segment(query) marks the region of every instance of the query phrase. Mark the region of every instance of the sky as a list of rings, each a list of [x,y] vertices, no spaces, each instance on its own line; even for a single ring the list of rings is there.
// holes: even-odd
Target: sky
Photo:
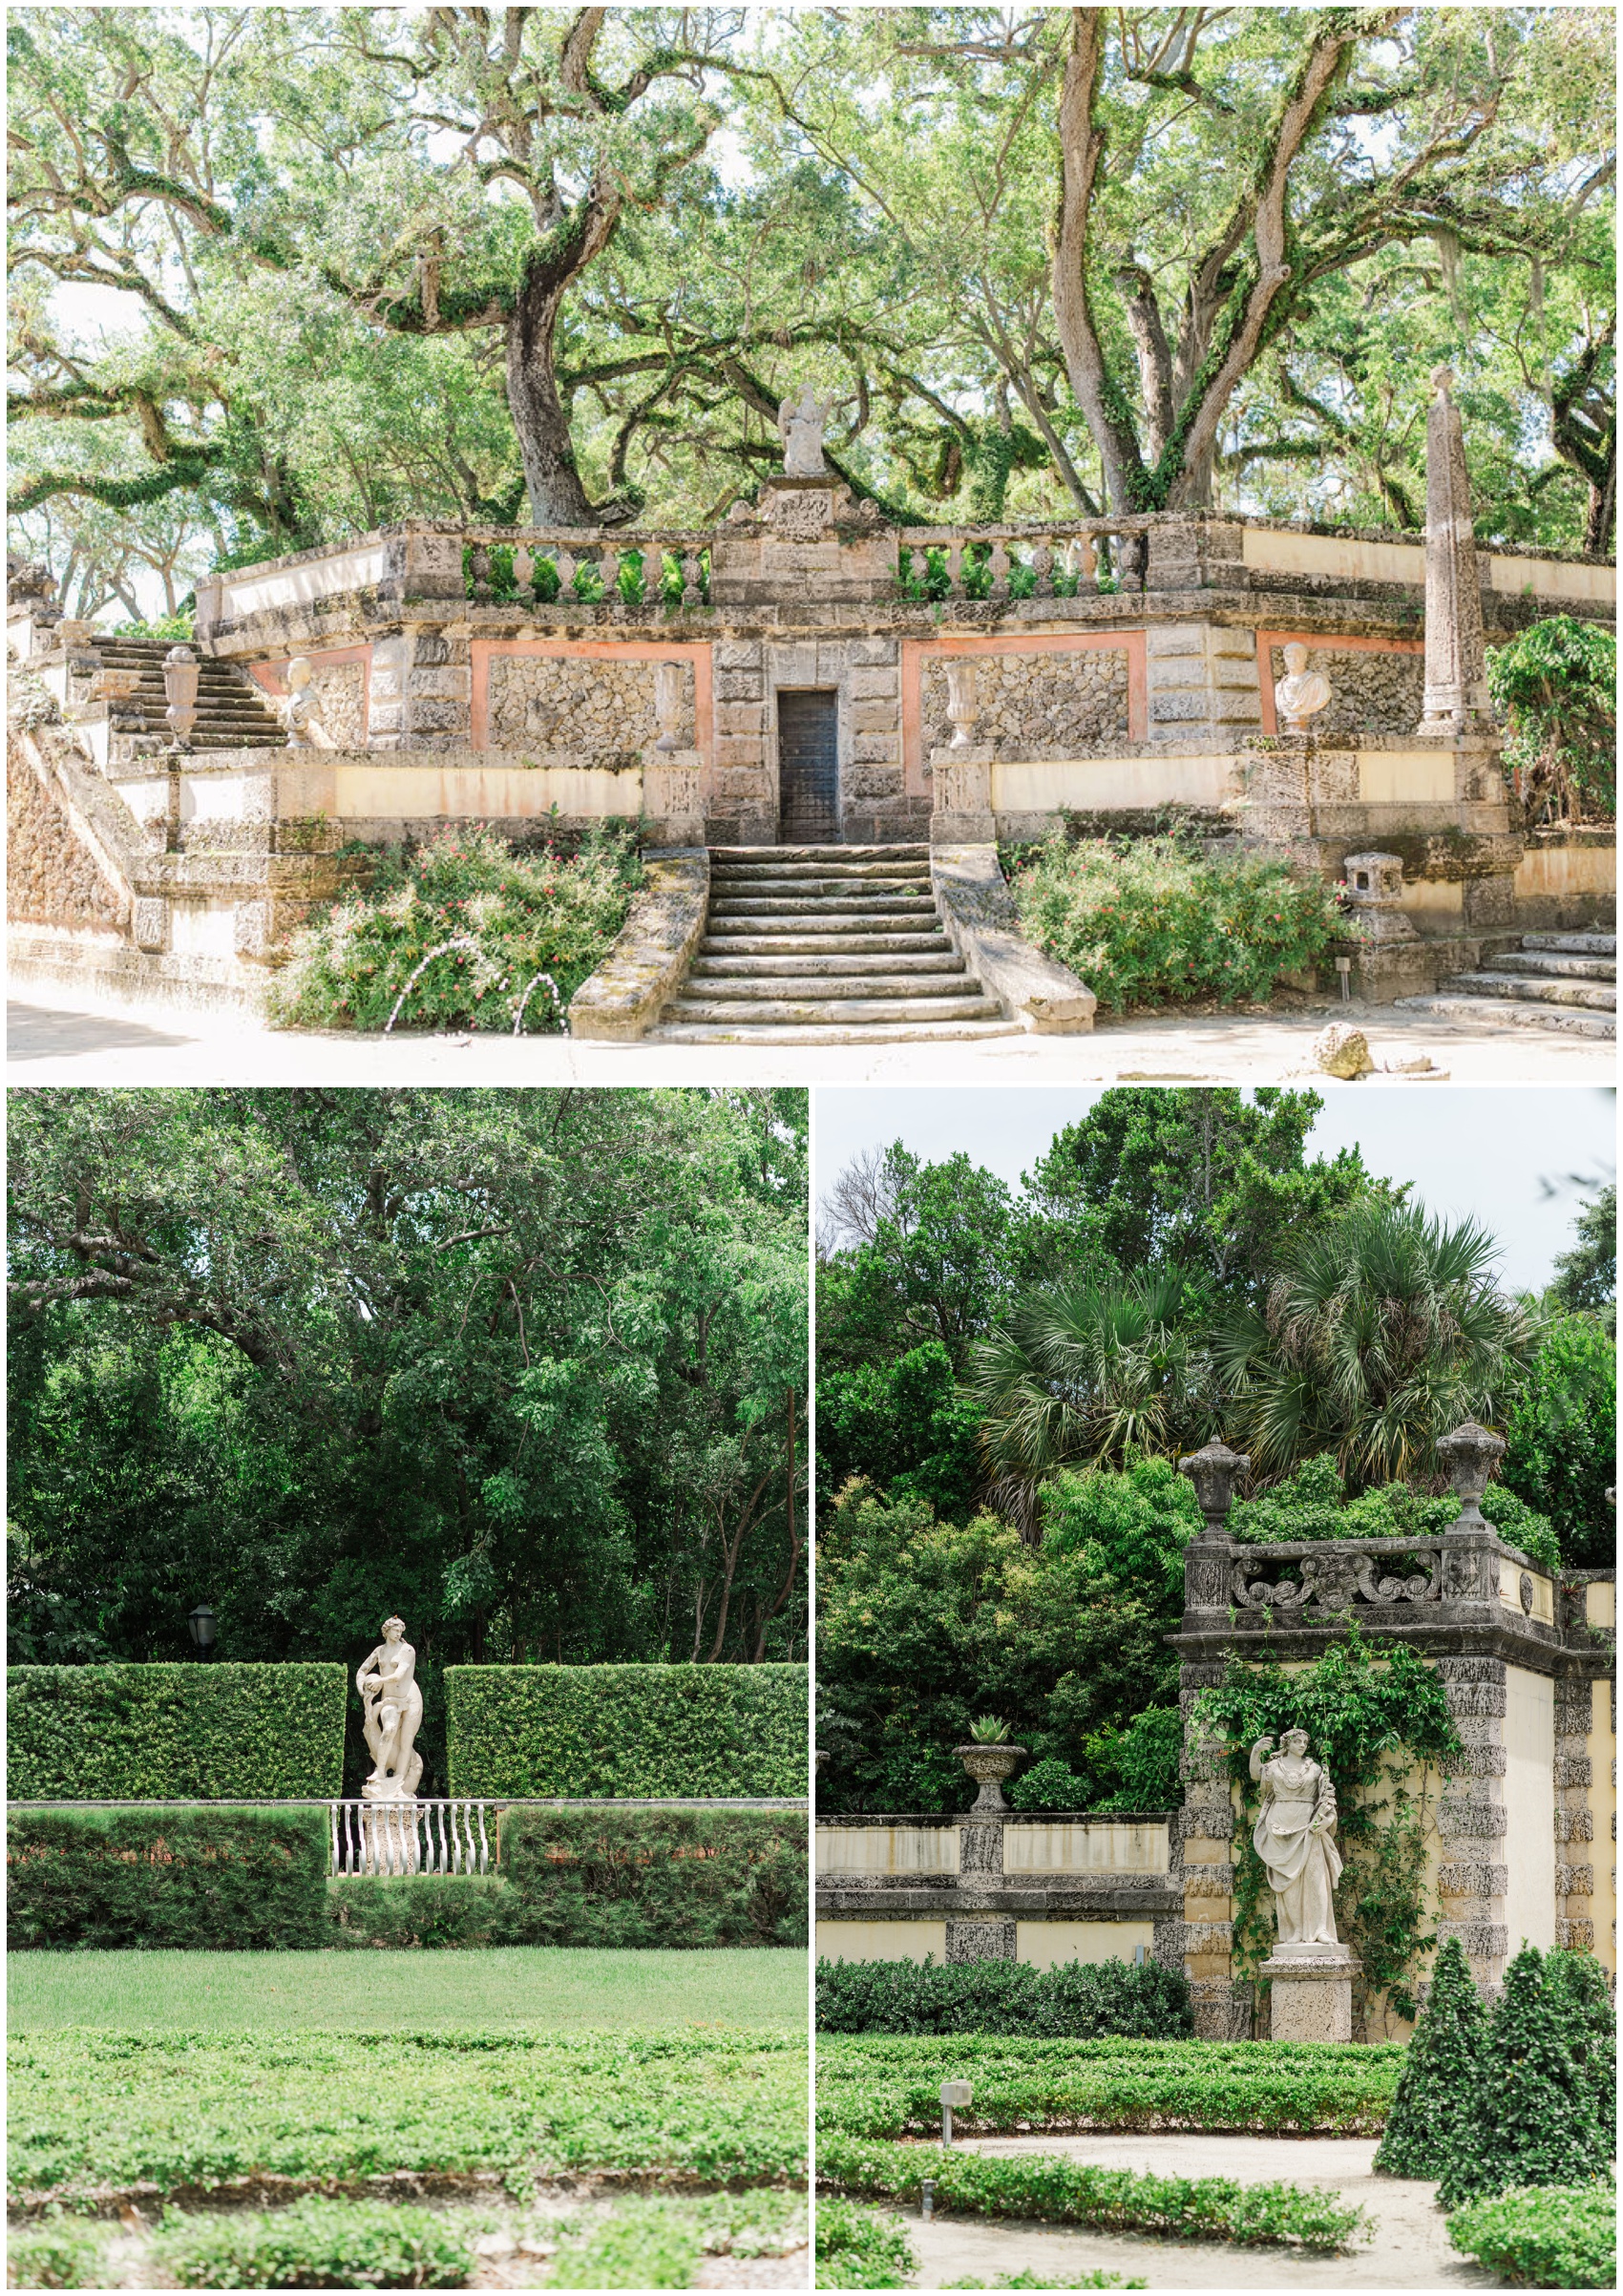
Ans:
[[[1584,1198],[1614,1176],[1616,1110],[1613,1092],[1593,1086],[1491,1087],[1359,1085],[1328,1087],[1309,1140],[1309,1156],[1358,1145],[1367,1169],[1383,1177],[1414,1182],[1414,1194],[1433,1212],[1454,1220],[1474,1213],[1501,1244],[1500,1281],[1509,1290],[1541,1290],[1549,1279],[1555,1256],[1570,1243],[1571,1220]],[[821,1198],[842,1167],[864,1148],[899,1140],[915,1154],[938,1162],[959,1149],[1016,1188],[1063,1125],[1078,1121],[1100,1096],[1100,1089],[1042,1087],[983,1089],[817,1089],[813,1099],[815,1188]]]

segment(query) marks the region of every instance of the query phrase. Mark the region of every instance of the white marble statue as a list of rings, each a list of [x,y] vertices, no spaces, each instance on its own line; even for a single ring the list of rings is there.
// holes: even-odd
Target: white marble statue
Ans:
[[[825,428],[835,402],[835,393],[820,401],[807,383],[798,399],[785,398],[778,411],[778,427],[785,453],[785,474],[791,477],[826,478],[831,475],[822,452]]]
[[[422,1757],[412,1747],[423,1715],[423,1698],[414,1677],[415,1652],[404,1638],[404,1621],[393,1615],[382,1624],[383,1640],[365,1659],[356,1674],[356,1686],[363,1702],[363,1730],[375,1767],[362,1788],[364,1800],[393,1801],[413,1798],[423,1770]]]
[[[1307,671],[1308,650],[1302,643],[1294,642],[1283,648],[1286,674],[1275,685],[1275,717],[1283,729],[1297,733],[1309,730],[1310,720],[1328,706],[1332,697],[1329,681],[1322,673]]]
[[[1326,1770],[1308,1758],[1309,1735],[1298,1728],[1284,1733],[1278,1754],[1268,1759],[1275,1740],[1259,1737],[1251,1749],[1249,1771],[1261,1789],[1261,1807],[1253,1834],[1254,1845],[1266,1869],[1275,1897],[1278,1947],[1339,1950],[1332,1894],[1343,1866],[1332,1837],[1338,1822],[1334,1788]]]
[[[290,659],[285,667],[286,692],[280,700],[280,708],[289,748],[331,749],[337,747],[323,721],[321,695],[311,686],[312,665],[307,658],[297,657]]]

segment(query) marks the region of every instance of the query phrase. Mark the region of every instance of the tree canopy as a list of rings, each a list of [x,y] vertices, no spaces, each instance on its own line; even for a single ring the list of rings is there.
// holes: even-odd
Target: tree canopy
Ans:
[[[216,564],[339,537],[406,513],[545,524],[712,518],[775,461],[777,398],[805,380],[835,395],[830,457],[858,490],[916,521],[1217,504],[1414,528],[1423,520],[1424,409],[1433,364],[1455,364],[1484,534],[1556,546],[1608,548],[1614,516],[1613,64],[1605,15],[1536,9],[713,10],[54,9],[13,11],[11,27],[13,507],[25,545],[66,552],[70,503],[140,515],[174,500]],[[83,321],[82,288],[109,289],[129,321],[105,332]]]
[[[432,1752],[442,1668],[456,1661],[750,1661],[806,1655],[806,1102],[801,1092],[221,1089],[13,1094],[10,1147],[11,1604],[13,1653],[43,1663],[187,1655],[187,1612],[205,1598],[219,1613],[221,1654],[232,1658],[361,1657],[390,1610],[407,1616],[426,1681]]]

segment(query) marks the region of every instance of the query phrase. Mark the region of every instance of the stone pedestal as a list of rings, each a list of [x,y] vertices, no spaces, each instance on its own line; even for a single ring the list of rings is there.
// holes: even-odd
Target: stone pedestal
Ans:
[[[994,754],[993,745],[933,748],[930,758],[933,808],[930,832],[932,845],[995,845],[997,832],[992,798],[991,772]]]
[[[1271,2039],[1283,2042],[1351,2042],[1353,2038],[1352,1983],[1362,1968],[1345,1947],[1293,1948],[1279,1946],[1259,1970],[1259,1979],[1271,1985]]]
[[[643,810],[658,845],[675,848],[700,847],[705,843],[704,803],[701,789],[701,756],[696,748],[685,748],[662,753],[656,747],[644,751]]]
[[[369,1874],[400,1875],[414,1873],[419,1869],[421,1854],[417,1820],[417,1803],[414,1797],[368,1797],[359,1816],[363,1857],[361,1871]]]

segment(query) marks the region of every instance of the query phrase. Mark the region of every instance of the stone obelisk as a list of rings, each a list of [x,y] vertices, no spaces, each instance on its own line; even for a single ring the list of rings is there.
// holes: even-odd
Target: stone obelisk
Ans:
[[[1424,700],[1419,735],[1433,737],[1494,733],[1495,726],[1487,692],[1483,619],[1461,419],[1450,394],[1455,376],[1445,366],[1431,375],[1436,393],[1427,415],[1427,507],[1425,539]]]

